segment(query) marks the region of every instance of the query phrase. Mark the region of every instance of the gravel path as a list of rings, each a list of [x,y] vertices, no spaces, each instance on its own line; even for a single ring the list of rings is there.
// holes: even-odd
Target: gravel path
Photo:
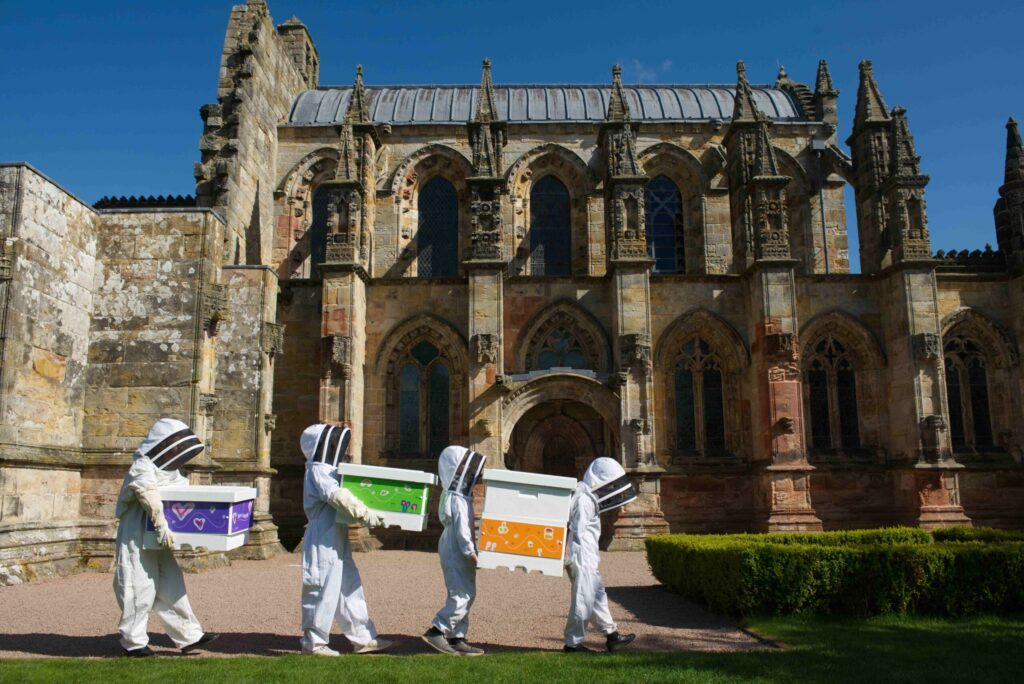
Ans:
[[[230,568],[185,576],[190,600],[205,629],[223,634],[210,653],[214,655],[260,654],[273,655],[297,652],[299,631],[300,556],[288,553],[268,561],[235,561]],[[37,583],[0,588],[0,658],[52,656],[113,656],[120,652],[115,633],[119,613],[111,590],[112,574],[89,573]],[[678,650],[737,651],[765,648],[763,644],[737,628],[733,622],[711,614],[660,587],[651,575],[643,553],[602,553],[602,568],[613,612],[621,631],[638,633],[635,649],[662,651]],[[471,614],[470,641],[492,651],[560,649],[569,599],[569,579],[501,570],[478,571],[478,597]],[[395,653],[431,652],[419,637],[444,599],[443,581],[436,554],[406,551],[381,551],[356,555],[371,614],[383,636],[396,640]],[[150,624],[153,650],[175,652],[153,618]],[[333,647],[348,651],[346,639],[335,632]],[[599,635],[588,634],[588,644],[602,646]]]

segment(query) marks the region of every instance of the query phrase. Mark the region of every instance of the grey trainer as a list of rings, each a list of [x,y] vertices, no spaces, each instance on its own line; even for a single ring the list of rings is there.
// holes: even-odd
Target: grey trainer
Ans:
[[[436,650],[447,655],[458,655],[457,651],[451,646],[446,638],[439,632],[435,633],[431,630],[421,636],[424,641]]]
[[[465,656],[477,656],[484,655],[485,651],[469,644],[464,638],[448,640],[448,643],[453,650],[460,655]]]

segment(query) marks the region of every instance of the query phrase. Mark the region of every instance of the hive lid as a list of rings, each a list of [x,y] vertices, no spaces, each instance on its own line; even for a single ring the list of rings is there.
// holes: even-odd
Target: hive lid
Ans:
[[[484,469],[483,474],[483,482],[503,482],[526,485],[547,487],[561,489],[574,490],[578,484],[575,478],[501,469]]]
[[[257,489],[251,487],[220,485],[189,485],[185,486],[159,487],[160,497],[165,501],[182,501],[223,502],[232,503],[255,499],[257,495]]]
[[[358,464],[341,463],[338,467],[339,474],[343,476],[356,477],[365,477],[410,482],[424,483],[430,485],[436,485],[438,481],[436,475],[423,471]]]

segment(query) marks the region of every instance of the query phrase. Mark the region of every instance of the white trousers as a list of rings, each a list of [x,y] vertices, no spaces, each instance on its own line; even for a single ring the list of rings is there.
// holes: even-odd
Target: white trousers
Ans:
[[[476,593],[475,577],[476,567],[473,559],[460,555],[454,558],[442,558],[442,567],[447,593],[445,604],[436,615],[432,624],[448,638],[465,638],[468,632],[469,620],[469,612],[475,599]]]
[[[566,645],[577,646],[584,641],[587,623],[592,623],[595,628],[605,636],[617,632],[617,627],[609,611],[606,591],[600,574],[595,570],[588,571],[569,565],[568,571],[572,584],[571,603],[564,633]]]
[[[301,600],[302,630],[301,646],[304,651],[312,651],[328,645],[332,624],[336,620],[343,634],[357,648],[377,638],[376,627],[369,617],[359,572],[351,557],[351,550],[347,548],[343,558],[330,564],[320,572],[320,585],[303,585]]]
[[[122,613],[119,625],[120,642],[123,649],[134,650],[147,646],[149,641],[147,627],[150,610],[154,610],[167,634],[178,648],[194,643],[203,636],[203,631],[189,604],[182,573],[169,549],[142,550],[135,556],[125,553],[121,562],[116,565],[114,576],[114,592]]]

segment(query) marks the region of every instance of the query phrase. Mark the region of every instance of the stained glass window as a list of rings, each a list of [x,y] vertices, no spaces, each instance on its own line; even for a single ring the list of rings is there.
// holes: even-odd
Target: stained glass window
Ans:
[[[442,364],[436,364],[431,370],[429,380],[429,438],[428,451],[430,456],[437,456],[449,444],[449,370]]]
[[[977,344],[971,340],[961,337],[953,337],[944,343],[950,434],[954,449],[981,450],[989,449],[994,445],[991,421],[987,380],[986,360]]]
[[[836,449],[856,449],[860,447],[860,438],[856,383],[856,374],[846,349],[843,344],[829,334],[814,346],[804,380],[807,386],[808,410],[810,421],[810,446],[812,450],[825,451]]]
[[[399,434],[400,450],[404,453],[412,453],[420,451],[420,371],[416,365],[410,363],[401,368],[399,382]]]
[[[323,263],[326,259],[327,221],[327,202],[328,194],[324,188],[318,188],[313,195],[311,223],[308,230],[310,253],[310,278],[321,279],[319,264]]]
[[[402,454],[412,456],[437,456],[450,442],[450,394],[451,390],[450,371],[436,346],[425,340],[413,346],[399,373],[398,427],[399,431],[398,446]]]
[[[655,261],[655,272],[662,273],[684,272],[685,268],[683,237],[683,226],[682,203],[680,193],[674,182],[664,175],[659,175],[648,182],[645,193],[646,233],[649,254]]]
[[[555,177],[548,175],[536,182],[532,188],[530,198],[530,254],[531,274],[538,276],[571,276],[571,262],[570,197],[565,185]]]
[[[587,369],[589,365],[585,354],[575,335],[566,330],[557,330],[547,337],[539,352],[535,366],[539,370],[546,370],[557,367]]]
[[[696,452],[708,455],[720,453],[726,450],[723,378],[719,363],[709,344],[701,338],[694,338],[685,343],[676,363],[674,375],[676,438],[676,450],[682,452]]]
[[[452,184],[444,178],[437,176],[428,181],[420,190],[418,199],[417,272],[420,277],[453,277],[457,275],[458,216],[458,200],[456,191]]]

